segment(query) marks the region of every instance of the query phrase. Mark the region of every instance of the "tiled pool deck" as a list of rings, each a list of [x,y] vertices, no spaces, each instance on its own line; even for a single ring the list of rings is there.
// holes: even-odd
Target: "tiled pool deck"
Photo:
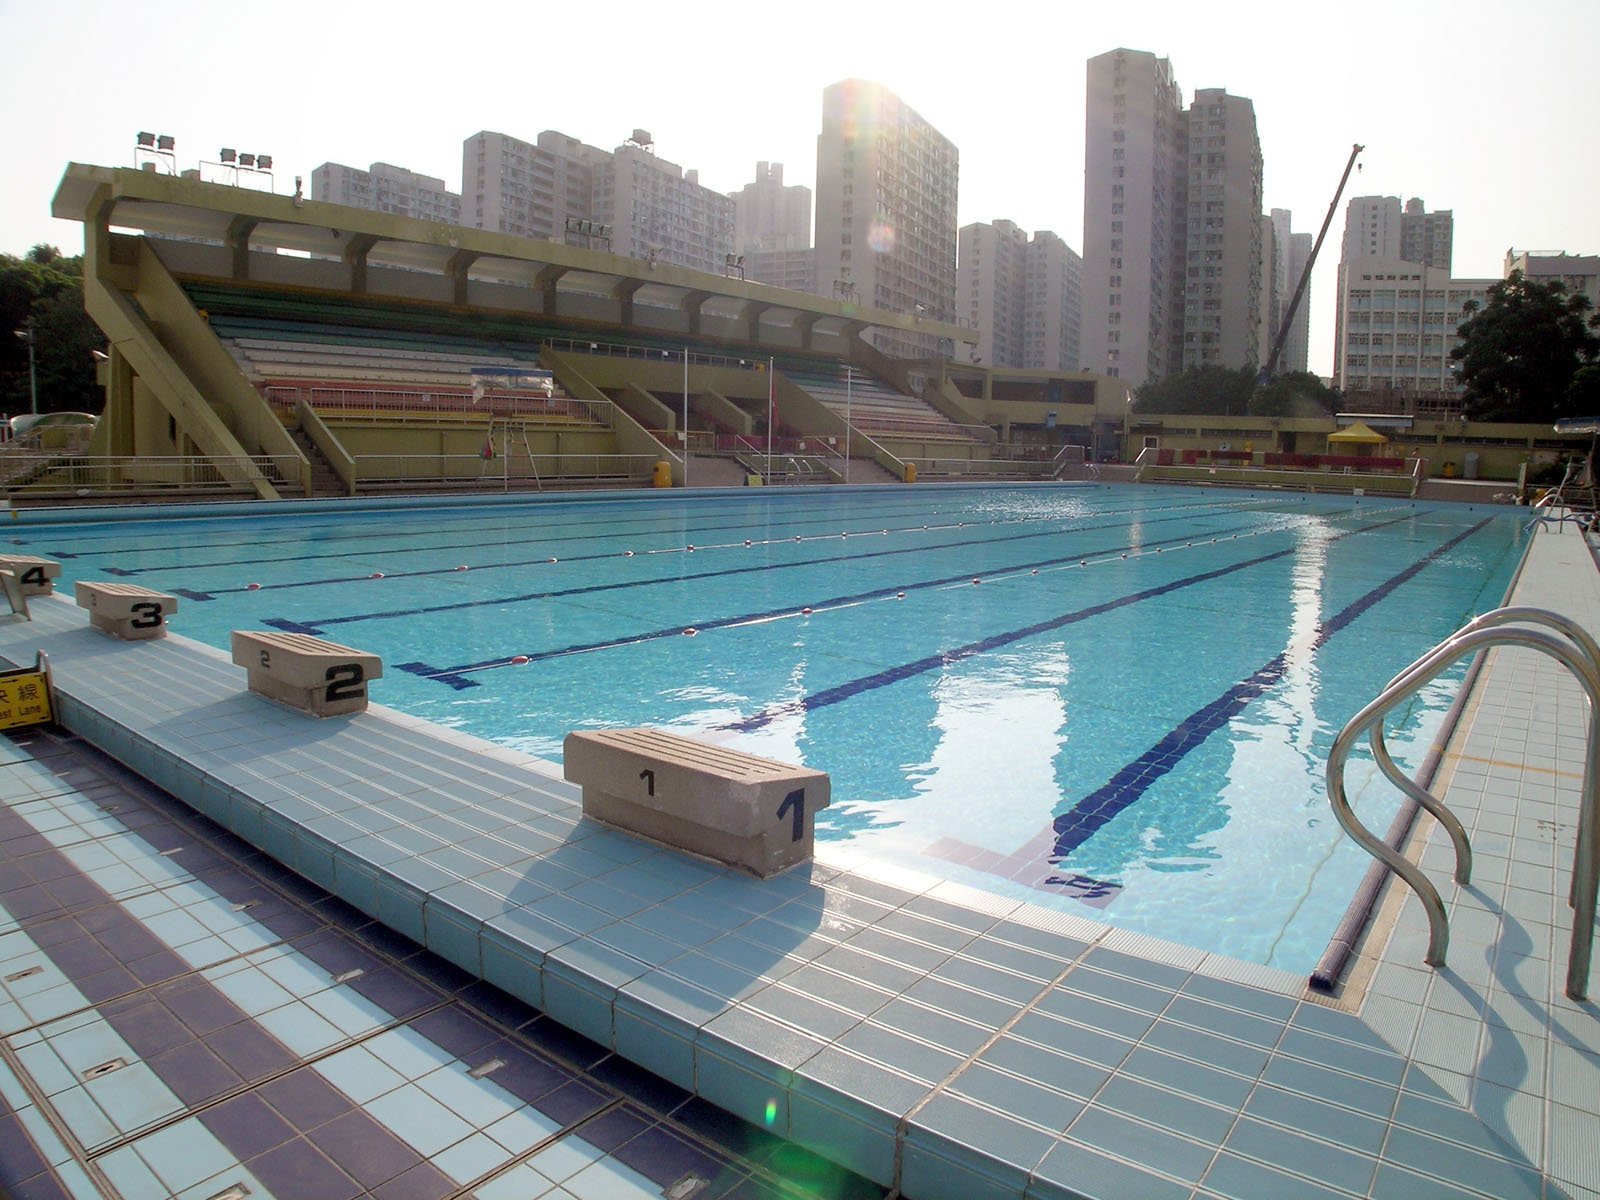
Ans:
[[[1302,979],[943,884],[877,878],[820,864],[763,883],[582,823],[574,790],[531,759],[383,710],[318,723],[250,695],[227,657],[181,638],[122,644],[88,629],[84,612],[59,599],[35,601],[32,623],[0,618],[0,655],[20,664],[50,654],[65,726],[304,877],[461,968],[453,988],[390,964],[415,958],[403,938],[389,957],[319,947],[315,931],[249,905],[214,847],[177,852],[145,822],[130,828],[23,746],[0,765],[8,862],[0,930],[0,1089],[15,1116],[0,1121],[0,1166],[28,1147],[75,1195],[292,1196],[753,1196],[785,1173],[773,1150],[785,1138],[913,1200],[1073,1197],[1600,1197],[1600,1009],[1563,996],[1569,916],[1565,903],[1588,721],[1581,692],[1550,659],[1520,650],[1496,655],[1446,757],[1450,800],[1474,835],[1475,880],[1456,888],[1442,837],[1430,839],[1423,860],[1453,910],[1449,968],[1422,967],[1425,922],[1414,899],[1391,904],[1394,933],[1355,966],[1357,986],[1333,1001],[1307,994]],[[680,1173],[622,1147],[642,1131],[678,1136],[633,1099],[563,1106],[562,1087],[604,1092],[459,1009],[467,977],[481,977],[548,1014],[530,1029],[566,1028],[655,1074],[661,1095],[692,1093],[772,1134],[757,1157],[683,1155]],[[1580,534],[1554,526],[1535,539],[1515,600],[1561,610],[1600,634],[1600,579]],[[324,1089],[347,1107],[345,1134],[319,1123],[261,1150],[248,1136],[273,1121],[221,1111],[293,1079],[308,1096],[264,1109],[312,1118]],[[620,1110],[634,1123],[621,1142],[573,1135]],[[323,1182],[296,1182],[289,1145],[306,1171],[336,1168]],[[62,915],[12,906],[42,891]],[[232,1074],[196,1084],[213,1054]],[[226,1050],[192,1035],[236,1030]]]

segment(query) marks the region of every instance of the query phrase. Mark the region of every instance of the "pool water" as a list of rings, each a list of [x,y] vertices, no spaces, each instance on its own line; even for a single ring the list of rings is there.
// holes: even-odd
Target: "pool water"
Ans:
[[[174,631],[226,649],[230,629],[271,627],[310,633],[382,655],[386,675],[371,687],[375,701],[555,760],[570,729],[655,724],[830,772],[835,800],[818,818],[819,855],[831,863],[929,873],[1229,955],[1300,972],[1315,963],[1369,860],[1342,835],[1327,809],[1321,771],[1340,725],[1413,658],[1503,598],[1526,542],[1515,512],[1479,506],[1107,485],[658,494],[441,506],[14,527],[21,551],[62,558],[66,579],[118,579],[180,594]],[[1389,729],[1395,758],[1415,769],[1455,692],[1448,679],[1429,688]],[[1383,829],[1399,799],[1361,760],[1352,765],[1351,791],[1367,824]]]

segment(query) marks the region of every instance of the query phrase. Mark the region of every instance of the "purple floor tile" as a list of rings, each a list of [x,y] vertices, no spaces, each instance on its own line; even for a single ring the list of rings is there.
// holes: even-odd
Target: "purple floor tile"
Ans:
[[[207,1048],[197,1042],[191,1042],[145,1060],[147,1064],[184,1104],[193,1105],[219,1096],[239,1086],[241,1078]]]
[[[303,1131],[311,1130],[342,1115],[353,1107],[351,1101],[338,1089],[310,1067],[303,1067],[262,1085],[257,1093],[291,1123]]]
[[[372,1193],[375,1200],[443,1200],[454,1195],[457,1189],[455,1183],[430,1163],[422,1163],[374,1189]]]
[[[308,1139],[347,1174],[369,1189],[396,1177],[424,1161],[417,1150],[400,1139],[363,1111],[353,1110],[307,1135]]]
[[[256,1094],[247,1093],[209,1109],[201,1114],[203,1124],[241,1161],[254,1157],[286,1142],[296,1136],[296,1130]]]
[[[245,1021],[217,1031],[204,1039],[207,1046],[245,1080],[262,1079],[294,1066],[300,1059],[275,1038],[252,1022]]]
[[[246,1165],[273,1194],[282,1197],[314,1197],[318,1200],[350,1200],[365,1190],[305,1139],[298,1138],[249,1161]]]

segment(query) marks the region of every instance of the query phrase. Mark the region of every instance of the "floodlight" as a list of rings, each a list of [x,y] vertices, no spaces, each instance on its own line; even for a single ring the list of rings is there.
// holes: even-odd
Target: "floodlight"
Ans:
[[[271,170],[273,159],[271,155],[262,154],[257,156],[257,168],[263,170]]]
[[[241,152],[238,157],[239,166],[249,168],[255,166],[256,158],[254,154]]]
[[[236,151],[231,148],[221,148],[219,155],[221,163],[234,163],[236,160]]]
[[[170,135],[158,135],[157,140],[157,150],[171,152],[175,146],[175,138]]]
[[[137,146],[145,148],[153,148],[155,145],[155,134],[147,132],[137,132]]]

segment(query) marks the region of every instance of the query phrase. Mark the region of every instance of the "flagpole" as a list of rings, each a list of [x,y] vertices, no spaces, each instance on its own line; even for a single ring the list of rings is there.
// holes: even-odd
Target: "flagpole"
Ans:
[[[689,349],[686,344],[683,351],[683,405],[682,440],[684,460],[683,469],[683,486],[688,487],[689,433]]]
[[[775,358],[769,356],[769,405],[767,443],[766,481],[770,483],[771,475],[772,444],[774,433],[775,377]]]

